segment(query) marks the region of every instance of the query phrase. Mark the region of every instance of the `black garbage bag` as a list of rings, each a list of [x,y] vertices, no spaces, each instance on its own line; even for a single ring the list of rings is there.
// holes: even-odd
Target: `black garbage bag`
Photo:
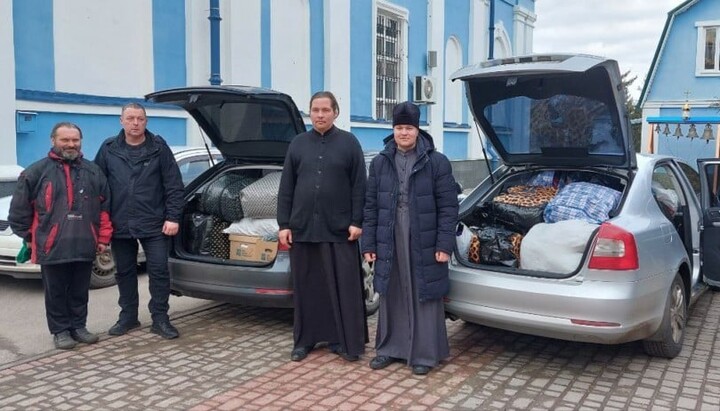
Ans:
[[[190,254],[204,256],[210,256],[218,258],[229,259],[229,242],[228,235],[222,231],[230,225],[217,216],[201,213],[194,213],[187,216],[184,227],[184,232],[185,248]]]
[[[535,224],[544,222],[543,214],[547,204],[531,207],[522,206],[497,202],[493,202],[493,215],[496,220],[505,226],[526,234]]]
[[[510,267],[519,267],[520,247],[523,235],[498,226],[471,227],[475,234],[472,239],[468,253],[468,258],[471,262],[479,264],[502,265]]]

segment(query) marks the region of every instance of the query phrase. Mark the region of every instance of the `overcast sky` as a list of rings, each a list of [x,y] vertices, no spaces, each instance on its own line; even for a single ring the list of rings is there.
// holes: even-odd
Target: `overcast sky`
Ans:
[[[637,99],[645,79],[665,24],[668,12],[685,0],[536,0],[535,7],[537,18],[534,35],[534,52],[567,52],[599,55],[617,60],[622,73],[628,70],[638,77],[630,91]]]

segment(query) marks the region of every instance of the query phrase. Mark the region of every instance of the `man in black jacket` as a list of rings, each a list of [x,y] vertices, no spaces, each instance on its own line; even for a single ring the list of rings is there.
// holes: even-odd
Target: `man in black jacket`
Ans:
[[[170,284],[167,263],[169,236],[177,235],[182,209],[184,188],[179,169],[166,142],[146,129],[147,121],[146,111],[142,105],[131,102],[122,108],[120,121],[123,128],[117,136],[111,137],[102,143],[94,160],[107,176],[112,195],[111,216],[115,229],[112,240],[112,250],[117,266],[116,276],[119,292],[119,303],[121,310],[118,321],[109,331],[109,335],[122,335],[139,326],[138,313],[137,255],[139,242],[144,249],[151,297],[148,307],[152,317],[151,331],[167,339],[177,338],[179,334],[168,318]]]
[[[46,157],[32,164],[20,176],[12,200],[8,218],[12,231],[30,245],[32,254],[31,261],[40,264],[45,292],[45,304],[48,327],[54,338],[55,347],[61,349],[71,349],[79,342],[90,344],[97,342],[99,338],[86,329],[88,296],[92,265],[97,252],[104,252],[110,240],[112,229],[108,213],[110,193],[106,178],[96,165],[82,157],[81,150],[82,132],[76,124],[62,122],[55,125],[51,132],[52,148]]]

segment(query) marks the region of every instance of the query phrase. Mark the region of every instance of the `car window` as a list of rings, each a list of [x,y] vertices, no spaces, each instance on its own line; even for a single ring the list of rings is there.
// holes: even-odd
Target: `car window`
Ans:
[[[699,200],[701,197],[701,186],[699,173],[693,168],[686,163],[678,162],[679,165],[682,171],[691,185],[692,188]]]
[[[678,211],[688,203],[683,192],[679,181],[671,168],[667,165],[658,165],[653,172],[652,183],[652,194],[658,205],[667,218],[672,220]]]
[[[205,155],[201,157],[195,157],[179,161],[178,164],[182,178],[183,183],[185,186],[209,168],[210,166],[208,159]]]
[[[720,207],[720,198],[718,198],[720,193],[719,187],[720,185],[720,167],[716,164],[705,164],[703,168],[703,173],[705,173],[707,178],[706,179],[708,186],[708,190],[710,203],[710,207]]]

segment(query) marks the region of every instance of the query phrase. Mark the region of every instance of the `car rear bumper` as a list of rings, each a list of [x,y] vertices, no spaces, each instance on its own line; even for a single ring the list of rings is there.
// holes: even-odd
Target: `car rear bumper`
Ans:
[[[616,344],[648,338],[656,332],[662,321],[669,285],[672,280],[669,275],[658,275],[636,282],[552,280],[509,275],[483,274],[477,270],[462,269],[450,271],[451,285],[445,308],[450,315],[471,322],[517,332],[573,341],[608,344]]]
[[[171,279],[171,288],[174,293],[181,295],[212,300],[255,306],[289,308],[293,307],[292,281],[289,271],[289,259],[286,253],[279,253],[275,262],[272,266],[264,267],[250,267],[220,263],[216,264],[173,258],[169,258],[169,268]]]

